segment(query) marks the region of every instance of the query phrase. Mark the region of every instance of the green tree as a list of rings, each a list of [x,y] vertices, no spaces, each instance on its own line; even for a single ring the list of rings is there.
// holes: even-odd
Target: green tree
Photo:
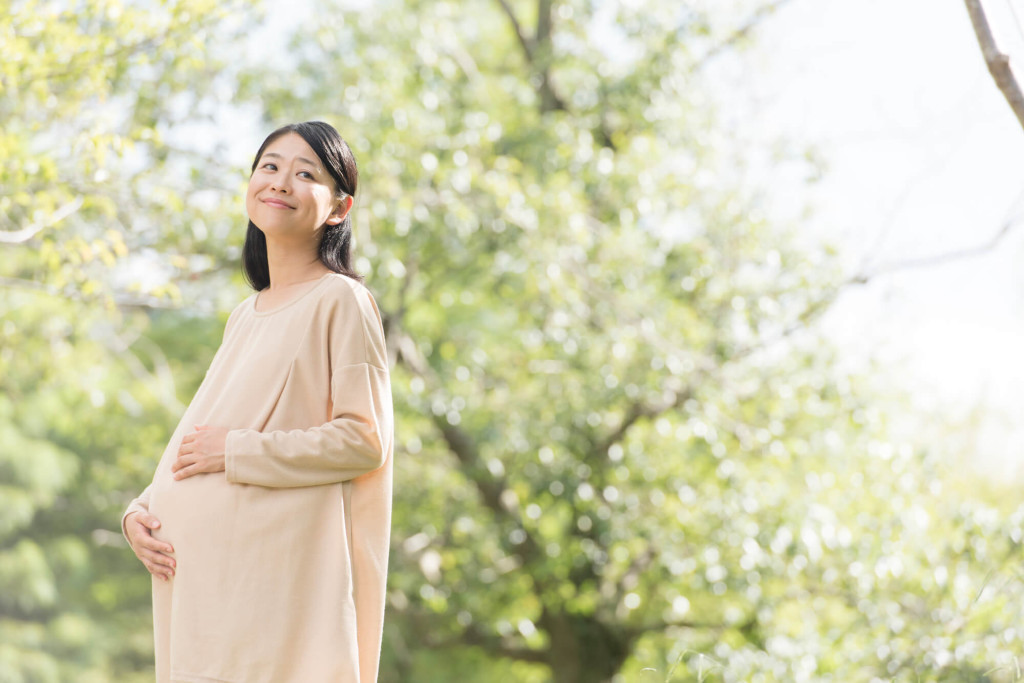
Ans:
[[[237,31],[236,18],[253,14],[242,5],[196,0],[127,4],[112,0],[71,4],[23,1],[3,2],[0,21],[4,58],[0,74],[0,286],[0,681],[151,681],[152,665],[148,578],[125,547],[116,522],[125,503],[151,475],[155,457],[220,338],[209,322],[217,297],[195,297],[195,291],[226,280],[211,264],[231,260],[224,243],[226,189],[234,203],[238,182],[224,183],[181,131],[181,122],[209,126],[232,78],[221,55],[205,47],[214,34],[229,45]],[[179,310],[185,298],[196,303],[193,310]],[[202,152],[216,157],[216,144]]]
[[[743,151],[732,147],[704,65],[741,39],[771,6],[739,5],[717,11],[667,2],[410,2],[375,3],[361,12],[324,2],[316,35],[302,31],[293,46],[302,59],[269,88],[263,67],[248,78],[249,94],[261,93],[269,122],[324,116],[338,124],[360,158],[362,179],[356,222],[360,264],[385,308],[400,412],[395,534],[385,674],[389,680],[633,680],[720,675],[729,680],[871,679],[904,673],[975,676],[1012,650],[990,640],[1018,615],[1016,582],[988,595],[986,571],[1012,566],[1017,548],[998,522],[987,528],[983,557],[964,559],[965,547],[947,541],[977,511],[945,502],[923,450],[892,435],[880,391],[840,372],[833,352],[808,325],[834,298],[845,280],[830,252],[799,249],[790,231],[771,220],[760,190],[742,184]]]
[[[221,130],[249,104],[260,107],[268,125],[320,116],[335,123],[355,149],[363,173],[355,218],[358,261],[386,314],[399,416],[394,536],[382,679],[395,681],[810,680],[1014,680],[1022,597],[1017,575],[1024,510],[953,487],[937,419],[905,422],[905,402],[878,372],[850,377],[812,326],[845,282],[830,251],[799,248],[792,229],[771,219],[762,190],[742,182],[748,152],[731,145],[735,125],[716,108],[710,63],[727,55],[778,2],[681,6],[668,0],[625,3],[390,0],[360,9],[323,2],[297,30],[293,47],[271,63],[240,42],[259,17],[246,7],[193,0],[140,4],[93,0],[70,9],[34,2],[9,2],[0,18],[6,58],[0,68],[0,312],[0,681],[150,680],[149,582],[115,528],[124,503],[140,491],[219,342],[224,311],[237,302],[242,180]],[[798,149],[786,147],[784,162],[804,164]]]

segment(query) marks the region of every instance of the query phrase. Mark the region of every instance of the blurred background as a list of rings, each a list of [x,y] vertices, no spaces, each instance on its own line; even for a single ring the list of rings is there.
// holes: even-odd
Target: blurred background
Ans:
[[[988,73],[963,3],[920,0],[509,0],[256,3],[233,1],[4,1],[0,21],[0,683],[152,681],[151,580],[120,535],[122,509],[149,483],[159,456],[213,357],[229,310],[249,293],[239,271],[247,170],[264,135],[287,121],[327,119],[349,140],[361,167],[354,223],[358,264],[386,317],[397,412],[395,510],[381,681],[618,681],[1015,681],[1024,679],[1024,585],[1021,580],[1022,316],[1024,132]],[[1015,0],[989,0],[985,5],[1000,50],[1024,56],[1023,7]]]

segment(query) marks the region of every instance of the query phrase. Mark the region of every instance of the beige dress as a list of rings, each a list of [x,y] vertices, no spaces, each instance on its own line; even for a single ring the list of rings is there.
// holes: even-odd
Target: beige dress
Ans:
[[[365,683],[376,680],[380,653],[391,518],[393,410],[381,317],[369,290],[346,276],[329,273],[297,297],[273,310],[255,311],[255,293],[231,311],[221,344],[203,381],[170,440],[150,484],[124,513],[147,509],[162,522],[154,537],[172,544],[177,567],[170,581],[153,578],[153,608],[157,683]],[[170,470],[183,436],[198,424],[228,427],[224,471],[175,480]]]

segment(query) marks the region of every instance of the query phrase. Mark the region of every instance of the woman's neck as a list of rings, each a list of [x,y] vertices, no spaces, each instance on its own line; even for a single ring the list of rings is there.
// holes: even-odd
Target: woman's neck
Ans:
[[[268,241],[267,246],[268,269],[271,289],[281,288],[319,278],[330,271],[320,260],[315,249],[300,249],[292,245],[279,245]]]

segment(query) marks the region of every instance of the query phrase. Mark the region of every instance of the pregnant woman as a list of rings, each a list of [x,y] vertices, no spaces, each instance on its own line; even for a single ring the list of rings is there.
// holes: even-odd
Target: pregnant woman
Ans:
[[[157,683],[365,683],[376,680],[380,653],[391,514],[393,419],[388,363],[380,314],[373,298],[350,267],[351,211],[358,175],[352,152],[333,127],[318,121],[280,127],[266,139],[256,155],[245,199],[249,220],[243,255],[245,276],[256,291],[235,307],[228,319],[220,348],[158,463],[152,483],[126,508],[121,529],[136,554],[152,575]]]

